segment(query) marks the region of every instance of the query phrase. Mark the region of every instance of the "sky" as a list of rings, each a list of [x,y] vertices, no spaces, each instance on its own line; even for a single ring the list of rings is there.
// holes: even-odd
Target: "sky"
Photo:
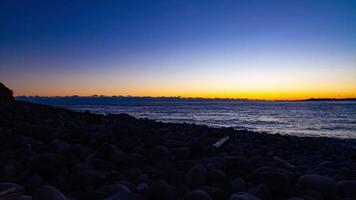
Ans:
[[[356,97],[356,0],[272,0],[268,1],[260,0],[184,0],[140,1],[132,0],[80,1],[0,0],[0,81],[13,89],[16,95],[62,96],[73,95],[109,95],[207,97],[265,99],[343,98],[348,97]]]

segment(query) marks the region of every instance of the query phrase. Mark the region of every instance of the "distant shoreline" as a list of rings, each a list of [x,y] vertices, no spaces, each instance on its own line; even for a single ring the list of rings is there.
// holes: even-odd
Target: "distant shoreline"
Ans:
[[[356,98],[309,98],[311,99],[300,100],[303,101],[356,101]]]
[[[256,99],[234,98],[212,98],[190,97],[161,97],[139,96],[100,96],[96,95],[90,96],[78,96],[74,95],[75,96],[20,96],[14,97],[18,100],[23,101],[27,101],[37,103],[55,103],[53,104],[62,103],[66,103],[74,104],[78,103],[83,104],[81,103],[97,104],[95,103],[104,104],[124,103],[131,102],[185,102],[189,101],[198,102],[205,101],[203,102],[220,101],[243,101],[241,102],[250,101],[275,102],[294,102],[317,101],[356,101],[356,98],[313,98],[298,100],[270,100]]]

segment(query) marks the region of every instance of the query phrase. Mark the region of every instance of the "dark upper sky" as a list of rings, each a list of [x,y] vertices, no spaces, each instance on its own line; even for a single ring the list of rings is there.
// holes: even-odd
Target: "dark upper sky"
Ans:
[[[258,98],[296,98],[314,93],[320,96],[351,96],[356,94],[356,1],[301,0],[297,1],[259,1],[255,0],[215,1],[187,1],[183,0],[169,1],[87,1],[58,1],[0,0],[0,80],[12,86],[18,94],[62,95],[77,94],[86,95],[96,93],[109,94],[208,96],[222,96]],[[331,87],[329,81],[334,83]]]

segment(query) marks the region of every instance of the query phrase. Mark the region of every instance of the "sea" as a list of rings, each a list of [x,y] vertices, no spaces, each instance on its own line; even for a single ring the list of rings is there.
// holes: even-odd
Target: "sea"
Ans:
[[[356,101],[261,101],[217,100],[202,101],[196,100],[186,100],[182,101],[178,100],[164,101],[141,100],[139,101],[127,101],[107,104],[103,103],[86,103],[82,101],[67,103],[60,105],[61,101],[45,101],[39,102],[78,111],[89,111],[94,113],[107,114],[113,114],[126,113],[138,118],[147,118],[163,122],[186,123],[207,125],[213,127],[231,127],[235,129],[245,129],[255,131],[266,132],[272,134],[280,134],[298,136],[324,137],[356,139]]]

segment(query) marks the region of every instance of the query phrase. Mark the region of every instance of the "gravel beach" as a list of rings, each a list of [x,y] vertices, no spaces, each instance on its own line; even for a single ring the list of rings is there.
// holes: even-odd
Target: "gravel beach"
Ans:
[[[87,112],[76,112],[64,109],[18,101],[0,102],[0,199],[33,200],[97,200],[104,199],[108,200],[165,199],[170,200],[179,199],[192,200],[229,199],[233,200],[258,199],[266,200],[275,199],[305,200],[356,199],[356,158],[355,141],[325,138],[308,138],[266,134],[242,130],[238,131],[231,128],[211,128],[207,126],[188,124],[163,123],[145,119],[137,119],[125,114],[113,115],[100,115]]]

